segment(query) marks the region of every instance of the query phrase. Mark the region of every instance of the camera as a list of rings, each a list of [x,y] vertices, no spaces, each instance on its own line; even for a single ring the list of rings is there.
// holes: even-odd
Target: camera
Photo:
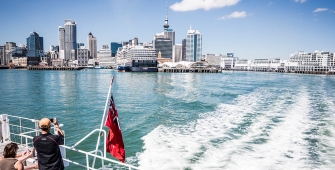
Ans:
[[[51,122],[52,124],[54,119],[55,118],[49,118],[49,119]]]

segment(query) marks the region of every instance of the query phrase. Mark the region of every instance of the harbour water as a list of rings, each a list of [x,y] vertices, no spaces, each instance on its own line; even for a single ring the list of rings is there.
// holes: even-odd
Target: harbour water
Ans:
[[[8,114],[38,119],[45,117],[57,117],[60,123],[64,124],[67,145],[71,146],[94,129],[99,128],[111,76],[115,76],[113,92],[118,111],[126,149],[126,162],[144,169],[185,169],[189,170],[216,169],[275,169],[333,169],[335,161],[335,76],[255,72],[237,72],[227,71],[219,74],[201,73],[146,73],[118,72],[107,69],[87,69],[78,71],[46,71],[0,70],[0,114]],[[85,150],[94,150],[96,138],[90,138],[90,141],[80,144],[79,148]],[[81,159],[69,153],[68,156],[77,159]]]

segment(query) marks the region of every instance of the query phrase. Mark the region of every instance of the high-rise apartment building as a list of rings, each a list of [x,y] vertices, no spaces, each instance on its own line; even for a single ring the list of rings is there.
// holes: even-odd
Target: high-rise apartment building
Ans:
[[[27,41],[27,50],[28,48],[27,57],[27,64],[30,65],[39,65],[40,61],[41,61],[41,57],[44,57],[43,48],[43,37],[40,37],[36,32],[32,32],[28,38],[26,39]]]
[[[78,63],[79,66],[87,66],[88,64],[89,57],[88,53],[89,55],[88,49],[85,48],[85,46],[79,46],[81,47],[77,49],[77,53]]]
[[[68,64],[68,63],[76,60],[76,56],[77,38],[76,29],[76,25],[75,21],[71,20],[65,20],[64,31],[64,59],[67,66]]]
[[[201,61],[202,55],[202,36],[198,30],[193,30],[190,28],[187,33],[186,36],[186,61],[193,62]]]
[[[96,36],[95,38],[91,32],[88,35],[88,46],[89,54],[90,58],[97,59],[97,41]]]

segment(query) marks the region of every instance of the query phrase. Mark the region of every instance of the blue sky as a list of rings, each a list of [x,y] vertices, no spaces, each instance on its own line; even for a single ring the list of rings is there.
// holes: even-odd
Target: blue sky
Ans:
[[[87,36],[90,31],[97,38],[99,50],[105,43],[126,41],[138,36],[140,42],[151,42],[155,34],[163,31],[163,26],[166,14],[166,3],[168,7],[169,26],[176,32],[176,44],[181,44],[181,40],[185,38],[187,31],[191,25],[193,29],[199,30],[203,37],[203,54],[224,54],[231,52],[241,59],[274,58],[288,59],[291,53],[299,51],[313,52],[314,50],[335,52],[335,0],[167,0],[78,0],[59,0],[55,1],[45,0],[2,0],[0,6],[0,20],[1,26],[0,44],[7,42],[26,43],[26,39],[35,29],[44,39],[44,48],[48,50],[50,45],[58,45],[58,26],[64,26],[64,19],[74,19],[77,23],[77,42],[83,42],[87,46]]]

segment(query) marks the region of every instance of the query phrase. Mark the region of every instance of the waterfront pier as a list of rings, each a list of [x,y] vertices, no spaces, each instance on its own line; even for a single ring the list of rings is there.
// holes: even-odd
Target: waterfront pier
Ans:
[[[284,73],[288,73],[305,74],[316,74],[331,75],[335,75],[335,71],[330,70],[318,71],[306,71],[290,70],[279,70],[263,69],[221,69],[224,71],[245,71],[262,72],[269,72]]]
[[[218,73],[222,71],[218,69],[208,68],[158,68],[158,72],[176,73]]]
[[[69,70],[67,71],[80,70],[86,68],[84,67],[61,67],[45,66],[29,66],[28,65],[27,70]]]

